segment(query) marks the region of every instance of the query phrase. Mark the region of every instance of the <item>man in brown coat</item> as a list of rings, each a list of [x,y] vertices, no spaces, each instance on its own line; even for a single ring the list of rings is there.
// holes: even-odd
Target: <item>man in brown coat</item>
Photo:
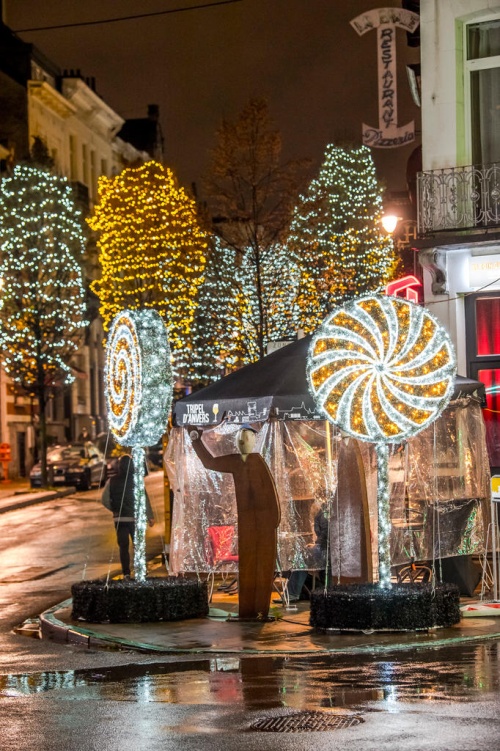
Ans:
[[[259,618],[267,618],[276,564],[277,548],[277,530],[280,520],[280,509],[275,483],[266,462],[260,454],[252,453],[255,445],[256,431],[249,425],[243,425],[236,435],[236,442],[239,453],[213,457],[201,440],[202,433],[201,429],[191,430],[190,435],[194,450],[206,469],[233,474],[238,515],[239,597],[239,617],[252,619]]]

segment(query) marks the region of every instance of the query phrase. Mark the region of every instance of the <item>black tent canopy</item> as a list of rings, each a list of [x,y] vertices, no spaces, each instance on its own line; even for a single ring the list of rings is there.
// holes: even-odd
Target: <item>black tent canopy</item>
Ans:
[[[268,355],[259,361],[243,367],[212,384],[176,402],[173,409],[174,424],[178,426],[218,424],[224,418],[236,423],[264,421],[271,416],[283,420],[302,420],[325,419],[318,412],[308,387],[306,371],[306,362],[312,335],[308,335],[289,344]],[[481,382],[456,375],[453,399],[465,395],[475,395],[484,405],[485,401],[485,387]]]

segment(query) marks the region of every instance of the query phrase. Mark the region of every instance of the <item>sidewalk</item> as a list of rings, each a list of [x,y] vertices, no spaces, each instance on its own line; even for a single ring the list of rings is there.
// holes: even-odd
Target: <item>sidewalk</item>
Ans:
[[[230,619],[237,615],[237,597],[215,592],[208,617],[177,622],[169,622],[134,624],[92,624],[71,620],[71,599],[54,606],[40,616],[42,637],[64,643],[78,644],[90,648],[122,649],[171,654],[281,655],[286,654],[319,655],[339,653],[370,653],[447,646],[491,639],[500,639],[500,617],[465,618],[454,627],[423,632],[389,633],[316,633],[309,625],[309,602],[299,602],[297,608],[287,610],[272,604],[270,613],[276,620],[263,623],[248,623]],[[69,487],[58,490],[32,490],[25,479],[0,484],[0,514],[75,493],[75,488]],[[166,576],[166,571],[160,559],[155,559],[150,566],[149,576]]]
[[[42,638],[94,648],[112,648],[171,654],[216,654],[273,656],[287,654],[316,656],[339,653],[375,653],[424,648],[432,648],[500,638],[500,618],[490,617],[466,618],[454,627],[423,632],[321,633],[314,631],[309,625],[309,602],[301,602],[292,611],[272,604],[270,614],[277,619],[271,622],[253,623],[227,619],[237,615],[237,598],[215,591],[208,617],[183,621],[134,624],[93,624],[71,620],[71,599],[53,607],[40,616]],[[158,560],[148,575],[165,576],[165,571]]]
[[[29,482],[25,479],[6,481],[0,481],[0,514],[54,499],[67,496],[75,492],[75,487],[67,487],[52,490],[32,489]]]

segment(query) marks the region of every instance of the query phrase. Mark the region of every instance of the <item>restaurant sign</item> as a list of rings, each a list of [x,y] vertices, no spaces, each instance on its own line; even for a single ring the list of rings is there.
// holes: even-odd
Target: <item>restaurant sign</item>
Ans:
[[[491,255],[475,256],[469,258],[469,285],[471,289],[481,288],[487,286],[489,290],[500,288],[500,255],[492,254]]]
[[[371,147],[382,148],[392,148],[407,145],[415,140],[414,120],[402,126],[398,126],[396,47],[396,32],[397,28],[413,33],[419,24],[419,16],[415,13],[404,9],[394,8],[379,8],[361,14],[350,22],[357,33],[361,36],[373,29],[377,29],[378,83],[379,113],[379,121],[378,128],[364,124],[362,135],[364,144]]]

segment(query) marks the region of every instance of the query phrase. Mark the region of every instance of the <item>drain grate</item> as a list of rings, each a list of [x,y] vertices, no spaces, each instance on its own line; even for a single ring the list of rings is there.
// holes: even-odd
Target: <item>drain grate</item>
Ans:
[[[354,715],[343,715],[323,712],[311,711],[257,719],[250,727],[251,730],[255,730],[267,732],[287,733],[306,732],[316,732],[334,730],[348,728],[364,722],[361,717]]]

